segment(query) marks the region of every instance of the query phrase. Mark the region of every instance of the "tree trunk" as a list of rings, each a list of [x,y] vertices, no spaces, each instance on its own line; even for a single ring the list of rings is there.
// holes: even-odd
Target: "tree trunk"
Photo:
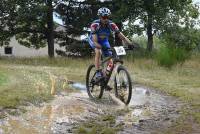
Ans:
[[[47,0],[48,11],[47,12],[47,32],[48,30],[47,36],[48,50],[48,54],[50,58],[54,57],[54,33],[53,29],[54,30],[53,15],[53,11],[52,0]]]
[[[153,40],[152,27],[152,18],[153,20],[152,15],[151,13],[148,13],[148,17],[147,26],[147,34],[148,38],[147,47],[147,51],[151,52],[153,47]]]

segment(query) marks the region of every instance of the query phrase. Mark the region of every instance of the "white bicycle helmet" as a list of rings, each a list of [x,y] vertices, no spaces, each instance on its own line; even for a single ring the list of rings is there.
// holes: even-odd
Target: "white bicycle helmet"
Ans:
[[[110,16],[111,14],[111,13],[110,9],[106,8],[107,7],[103,7],[99,9],[97,15],[100,16]]]

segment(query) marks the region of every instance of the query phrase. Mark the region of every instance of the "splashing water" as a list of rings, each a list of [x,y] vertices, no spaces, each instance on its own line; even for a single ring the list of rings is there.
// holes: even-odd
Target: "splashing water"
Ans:
[[[78,83],[77,83],[70,84],[71,87],[82,90],[86,90],[86,86],[84,84]]]

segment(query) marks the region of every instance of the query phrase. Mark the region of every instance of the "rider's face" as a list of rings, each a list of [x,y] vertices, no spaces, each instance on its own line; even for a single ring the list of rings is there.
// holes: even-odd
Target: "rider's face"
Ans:
[[[108,21],[108,16],[101,16],[100,19],[103,24],[106,24]]]

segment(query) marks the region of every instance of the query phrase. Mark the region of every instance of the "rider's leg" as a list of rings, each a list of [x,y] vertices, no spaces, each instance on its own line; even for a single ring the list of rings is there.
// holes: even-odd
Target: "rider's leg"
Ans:
[[[101,50],[96,48],[95,49],[95,64],[96,70],[100,70],[100,64]]]
[[[103,50],[102,53],[104,56],[104,57],[108,57],[112,56],[112,52],[108,50],[110,47],[110,45],[108,41],[104,43],[103,46],[105,48],[107,48]],[[111,86],[108,84],[110,83],[108,83],[105,88],[105,90],[109,91],[112,90]],[[112,57],[107,63],[107,67],[109,63],[110,65],[110,62],[113,66],[113,62]],[[105,71],[105,73],[106,73],[106,72]]]
[[[106,49],[102,51],[102,52],[105,58],[106,57],[112,56],[112,52],[108,50],[106,50],[110,48],[110,44],[107,40],[103,45],[104,49],[105,47]],[[111,62],[113,65],[113,60],[111,58],[107,63],[107,65]]]
[[[94,43],[90,37],[88,40],[90,46],[94,49],[95,53],[95,60],[94,58],[95,67],[98,73],[99,71],[100,73],[100,60],[101,54],[101,50],[96,48],[95,47]]]
[[[103,75],[102,71],[100,67],[100,63],[101,51],[100,49],[95,48],[95,61],[96,75],[96,79],[99,80],[101,79]]]
[[[100,63],[101,51],[100,49],[95,48],[95,61],[96,75],[95,76],[97,81],[101,79],[103,75],[102,71],[100,67]]]

